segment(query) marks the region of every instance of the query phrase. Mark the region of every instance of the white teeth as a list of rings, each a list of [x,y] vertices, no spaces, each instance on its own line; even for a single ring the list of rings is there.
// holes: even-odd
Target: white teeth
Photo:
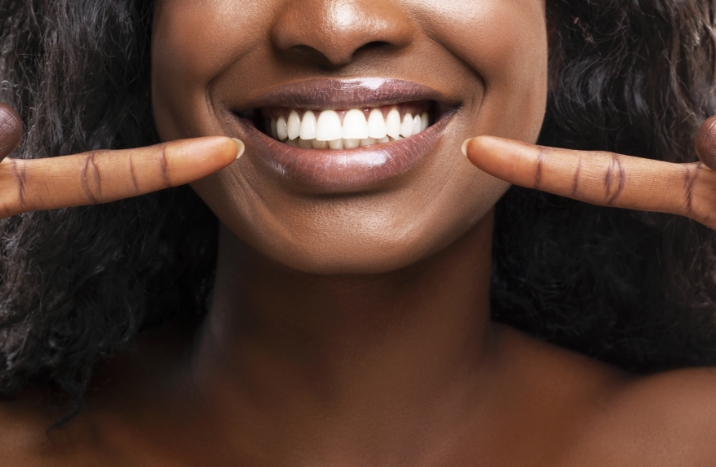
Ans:
[[[400,131],[400,135],[406,138],[412,136],[413,132],[413,118],[411,114],[406,114],[401,125]]]
[[[395,107],[388,112],[386,119],[386,131],[387,135],[393,138],[397,138],[400,134],[401,126],[400,115],[399,111]]]
[[[416,135],[422,131],[421,128],[421,118],[418,114],[413,118],[413,122],[412,135]]]
[[[304,140],[311,140],[316,138],[316,132],[317,120],[314,112],[309,110],[304,114],[300,128],[299,137]]]
[[[359,139],[345,139],[344,137],[343,142],[345,150],[346,149],[353,149],[359,147],[360,145],[361,140]]]
[[[337,112],[333,110],[327,110],[320,113],[317,122],[316,135],[316,139],[320,141],[330,141],[342,138],[342,129],[341,120]]]
[[[351,109],[346,112],[342,122],[339,113],[334,110],[325,110],[318,113],[307,109],[301,119],[297,110],[291,110],[287,118],[281,116],[276,119],[270,119],[268,131],[273,138],[295,147],[321,149],[350,149],[395,141],[413,136],[427,129],[429,125],[429,116],[427,112],[414,116],[407,112],[402,119],[398,107],[392,107],[384,119],[383,110],[376,108],[371,110],[367,119],[363,110]]]
[[[291,111],[288,118],[287,125],[287,135],[290,140],[294,140],[299,137],[301,124],[301,120],[297,112]]]
[[[276,127],[277,129],[277,135],[278,139],[282,141],[288,138],[287,124],[285,118],[282,116],[278,118]]]
[[[368,137],[376,139],[381,139],[386,137],[386,123],[381,110],[377,109],[374,109],[370,112],[367,124],[368,126]]]
[[[342,135],[343,139],[363,139],[368,138],[368,125],[364,114],[361,110],[355,109],[351,109],[346,114],[343,122]]]

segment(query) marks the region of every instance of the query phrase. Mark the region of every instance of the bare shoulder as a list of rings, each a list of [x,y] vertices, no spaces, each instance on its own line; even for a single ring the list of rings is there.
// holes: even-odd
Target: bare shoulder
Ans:
[[[550,394],[550,412],[560,417],[560,424],[567,427],[562,436],[569,439],[558,466],[672,467],[670,466],[716,466],[716,368],[699,368],[675,370],[648,376],[635,376],[603,363],[552,345],[518,334],[511,337],[519,346],[519,352],[524,360],[520,371],[528,376],[530,385]]]
[[[716,369],[700,368],[678,370],[636,379],[621,388],[605,401],[588,430],[583,445],[596,458],[600,458],[609,465],[690,466],[711,466],[716,464]]]
[[[699,368],[671,371],[635,380],[616,393],[595,424],[594,440],[600,443],[609,443],[620,446],[622,452],[650,462],[643,465],[665,466],[676,465],[714,465],[716,461],[716,368]],[[600,432],[611,434],[599,436]]]

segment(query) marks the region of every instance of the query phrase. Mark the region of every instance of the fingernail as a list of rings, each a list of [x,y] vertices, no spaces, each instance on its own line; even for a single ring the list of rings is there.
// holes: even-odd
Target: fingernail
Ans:
[[[462,150],[463,155],[467,157],[467,146],[472,138],[467,138],[463,143],[461,147],[461,152]]]
[[[244,143],[240,140],[235,138],[231,138],[236,142],[238,149],[236,159],[239,159],[243,154],[245,150],[245,147]]]

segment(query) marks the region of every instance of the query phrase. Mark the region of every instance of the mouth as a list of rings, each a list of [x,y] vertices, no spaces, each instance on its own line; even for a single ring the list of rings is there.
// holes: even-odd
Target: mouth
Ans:
[[[376,78],[345,80],[313,80],[286,85],[259,96],[240,108],[230,110],[238,126],[237,131],[247,144],[247,149],[256,155],[273,174],[319,191],[346,192],[363,190],[407,172],[427,156],[437,143],[447,123],[455,113],[457,105],[450,102],[436,91],[413,82]]]
[[[276,140],[293,147],[336,150],[349,149],[393,142],[419,134],[430,126],[430,116],[436,113],[430,109],[435,103],[425,102],[412,102],[388,106],[365,108],[312,110],[296,108],[275,108],[261,109],[259,119],[255,123],[259,129]]]

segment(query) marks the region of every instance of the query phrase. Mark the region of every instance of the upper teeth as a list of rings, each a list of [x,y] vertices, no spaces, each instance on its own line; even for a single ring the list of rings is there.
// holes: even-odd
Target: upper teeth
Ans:
[[[353,148],[410,137],[423,131],[429,126],[429,116],[427,112],[413,116],[410,112],[401,117],[399,109],[394,107],[387,111],[385,118],[383,110],[375,108],[370,111],[367,119],[364,111],[359,109],[351,109],[345,112],[343,118],[334,110],[325,110],[317,113],[310,110],[304,112],[302,118],[297,110],[291,110],[287,117],[272,118],[270,123],[271,133],[274,138],[294,146],[338,149]]]

